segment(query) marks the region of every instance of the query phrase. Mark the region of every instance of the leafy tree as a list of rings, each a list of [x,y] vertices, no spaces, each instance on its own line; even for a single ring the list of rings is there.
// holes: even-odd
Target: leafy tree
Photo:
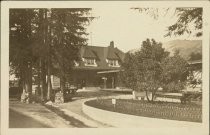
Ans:
[[[192,28],[191,30],[190,25],[193,24],[194,31],[195,30],[202,30],[202,15],[203,9],[201,8],[176,8],[176,15],[178,16],[178,20],[172,25],[168,27],[168,34],[167,32],[166,36],[171,36],[172,34],[177,35],[183,35],[184,33],[191,34],[192,32]],[[202,31],[198,31],[195,36],[199,37],[202,36]]]
[[[157,42],[153,39],[151,40],[147,39],[146,41],[143,41],[141,48],[141,49],[138,54],[137,58],[138,72],[137,76],[138,80],[137,87],[146,91],[146,93],[148,101],[153,101],[157,90],[162,85],[161,76],[162,72],[161,65],[161,61],[169,55],[170,54],[163,49],[165,48],[162,48],[162,44]],[[150,92],[152,93],[152,97],[150,100],[147,93]]]
[[[162,44],[157,42],[154,39],[150,40],[148,39],[142,43],[141,50],[133,54],[128,55],[127,59],[123,65],[123,67],[125,71],[123,73],[125,77],[124,78],[127,83],[125,83],[128,87],[133,88],[134,91],[146,91],[146,93],[148,101],[153,101],[155,94],[157,90],[161,85],[161,73],[162,75],[161,63],[162,59],[163,59],[169,55],[170,54],[163,49],[165,48],[162,48]],[[152,99],[149,99],[149,95],[147,94],[152,91]]]
[[[184,89],[185,85],[186,85],[187,77],[189,74],[188,68],[188,64],[186,60],[179,55],[179,51],[176,51],[174,55],[170,57],[165,58],[161,63],[162,70],[162,74],[163,90],[166,91],[174,92],[178,92],[183,89]]]
[[[167,31],[168,30],[165,36],[173,36],[171,35],[179,36],[185,34],[185,33],[190,34],[192,33],[192,31],[196,30],[195,36],[198,37],[202,36],[202,21],[203,23],[202,17],[203,9],[201,8],[176,8],[175,10],[171,8],[141,8],[135,7],[137,8],[131,8],[137,10],[141,13],[145,13],[149,15],[155,19],[158,19],[161,15],[161,11],[165,13],[163,14],[164,18],[169,12],[169,11],[174,10],[174,14],[177,18],[177,21],[173,24],[167,27]]]
[[[123,61],[122,66],[124,70],[125,71],[119,72],[118,78],[119,77],[118,79],[121,85],[122,84],[124,86],[131,88],[134,90],[138,89],[136,87],[137,80],[136,75],[135,76],[137,70],[135,69],[137,69],[136,60],[136,54],[133,54],[128,52],[128,53],[125,54],[124,63]]]
[[[149,101],[153,101],[156,93],[159,87],[161,87],[166,91],[171,91],[176,92],[183,89],[186,84],[186,80],[188,75],[188,65],[186,61],[182,58],[180,57],[179,52],[177,50],[173,56],[169,56],[169,52],[168,52],[164,50],[166,49],[162,48],[162,44],[157,42],[153,39],[152,40],[148,39],[147,40],[142,42],[142,45],[140,50],[135,53],[126,54],[125,60],[123,64],[124,73],[123,71],[122,73],[123,75],[122,80],[126,86],[127,87],[131,88],[135,91],[144,91],[146,92],[147,100]],[[152,92],[152,96],[150,99],[148,93]]]

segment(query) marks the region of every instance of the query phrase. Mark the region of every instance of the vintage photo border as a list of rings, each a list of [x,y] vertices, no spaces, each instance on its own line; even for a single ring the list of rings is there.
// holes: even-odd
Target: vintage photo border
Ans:
[[[210,29],[210,9],[210,5],[208,1],[3,1],[1,4],[1,135],[21,135],[26,134],[35,135],[42,134],[49,135],[54,135],[61,134],[59,135],[68,134],[73,134],[78,135],[85,134],[85,135],[89,134],[93,135],[104,134],[119,134],[123,135],[132,134],[159,134],[163,135],[174,134],[196,134],[194,135],[208,134],[209,130],[209,67],[209,49],[210,37],[209,33]],[[110,6],[116,6],[131,5],[134,3],[143,7],[165,7],[169,6],[176,7],[203,7],[203,30],[202,45],[203,59],[202,57],[203,65],[202,69],[203,89],[207,91],[203,91],[203,122],[201,127],[195,128],[170,128],[152,128],[132,128],[128,129],[122,128],[85,128],[42,128],[38,129],[34,128],[25,128],[13,129],[9,128],[9,91],[8,93],[9,85],[9,23],[9,9],[12,8],[67,8],[81,8],[99,6],[107,5]]]

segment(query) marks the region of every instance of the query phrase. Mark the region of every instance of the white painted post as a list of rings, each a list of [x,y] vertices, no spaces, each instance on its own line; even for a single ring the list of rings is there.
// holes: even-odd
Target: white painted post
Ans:
[[[114,109],[116,104],[116,99],[112,99],[112,104],[114,105]]]
[[[134,91],[132,91],[133,99],[136,99],[136,92]]]

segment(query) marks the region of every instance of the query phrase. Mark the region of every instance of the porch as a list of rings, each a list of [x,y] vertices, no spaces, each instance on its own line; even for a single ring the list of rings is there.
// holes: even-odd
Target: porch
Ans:
[[[107,71],[101,71],[97,72],[97,75],[103,80],[102,83],[101,87],[102,85],[102,90],[113,91],[117,91],[121,89],[116,89],[119,85],[118,81],[117,77],[118,79],[118,73],[122,70],[109,70]]]

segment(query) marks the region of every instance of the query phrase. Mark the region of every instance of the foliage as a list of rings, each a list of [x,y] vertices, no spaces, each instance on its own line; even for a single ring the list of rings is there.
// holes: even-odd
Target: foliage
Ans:
[[[176,92],[177,92],[183,89],[184,88],[186,83],[187,77],[189,74],[188,67],[188,63],[180,56],[178,51],[176,52],[175,52],[174,56],[168,57],[162,61],[161,65],[162,69],[162,75],[163,87],[165,91]]]
[[[167,31],[168,31],[165,36],[173,36],[171,35],[179,36],[185,34],[185,33],[190,35],[191,33],[192,35],[192,31],[196,30],[195,36],[198,37],[202,36],[202,21],[203,23],[202,17],[203,9],[201,8],[176,8],[175,10],[171,8],[141,8],[135,7],[137,8],[131,8],[137,10],[141,13],[145,13],[149,15],[155,19],[158,19],[161,15],[161,9],[164,13],[164,17],[170,12],[168,11],[174,10],[174,15],[178,18],[175,23],[167,27]]]
[[[125,71],[119,72],[118,79],[121,83],[121,84],[126,86],[127,87],[134,89],[138,89],[136,87],[137,79],[135,73],[136,75],[136,70],[134,69],[137,69],[136,60],[136,55],[128,52],[128,53],[125,54],[125,58],[123,63],[122,64],[123,67]]]
[[[150,40],[148,39],[142,43],[141,50],[133,54],[127,54],[125,58],[125,63],[124,61],[123,67],[125,71],[123,72],[124,76],[124,80],[127,87],[132,88],[136,91],[141,91],[152,92],[154,96],[157,89],[157,88],[161,86],[161,74],[162,72],[160,62],[161,64],[162,59],[163,59],[169,55],[170,54],[163,49],[161,43],[157,43],[154,39]]]
[[[32,91],[32,61],[34,60],[32,48],[33,48],[32,44],[34,41],[34,35],[33,30],[36,29],[36,25],[32,25],[34,20],[36,17],[34,13],[34,9],[10,9],[9,15],[10,19],[9,29],[10,31],[10,36],[9,34],[10,41],[9,52],[10,50],[9,57],[10,69],[11,73],[15,73],[18,78],[19,76],[20,80],[20,86],[23,90],[23,93],[27,93],[29,97]]]
[[[202,75],[201,77],[202,71],[202,64],[194,64],[193,66],[189,66],[189,72],[188,81],[188,85],[193,88],[195,88],[198,86],[196,85],[201,85],[202,83]],[[191,53],[189,60],[189,61],[194,62],[192,61],[202,60],[202,54],[200,53]]]
[[[161,73],[162,75],[161,62],[162,60],[170,54],[163,49],[165,48],[162,48],[162,44],[157,42],[153,39],[151,40],[147,39],[146,41],[143,41],[141,48],[137,55],[137,64],[138,68],[137,69],[138,73],[137,80],[138,81],[137,85],[138,89],[142,89],[142,88],[147,92],[152,92],[152,99],[150,100],[153,100],[153,96],[154,97],[157,90],[161,85]],[[148,96],[147,99],[149,100]]]
[[[188,73],[187,63],[184,59],[180,57],[179,52],[177,50],[173,56],[169,56],[169,52],[168,52],[164,50],[166,49],[162,48],[162,44],[157,42],[153,39],[152,40],[148,39],[145,41],[143,41],[141,48],[138,52],[127,54],[126,53],[125,61],[123,65],[124,72],[121,73],[122,75],[121,79],[127,87],[131,88],[135,91],[146,91],[147,95],[147,99],[153,101],[154,95],[155,97],[156,92],[159,87],[163,87],[165,91],[173,91],[173,92],[177,91],[182,90],[186,83],[186,81]],[[152,92],[152,99],[149,99],[148,92]]]
[[[51,21],[52,41],[52,53],[55,61],[53,62],[58,63],[60,70],[60,71],[64,71],[64,73],[69,72],[74,63],[74,60],[79,60],[79,47],[82,45],[86,45],[86,40],[85,35],[87,35],[86,31],[85,33],[85,25],[87,25],[89,21],[89,18],[84,16],[84,14],[89,14],[87,13],[91,10],[87,8],[87,9],[83,8],[85,9],[52,9],[51,12]]]
[[[190,56],[189,60],[192,61],[197,60],[201,60],[202,58],[202,54],[200,53],[196,53],[192,52],[190,55]]]
[[[32,75],[32,66],[37,73],[41,68],[42,79],[46,78],[46,71],[49,77],[51,73],[50,70],[54,68],[61,77],[72,68],[74,60],[78,60],[80,58],[78,56],[79,46],[86,44],[86,40],[85,35],[87,35],[85,27],[89,23],[90,19],[87,15],[91,9],[87,8],[72,8],[70,9],[10,9],[10,45],[9,49],[10,53],[10,66],[11,72],[19,75],[25,80],[31,80],[32,76],[29,76],[29,71],[30,71]],[[30,70],[26,70],[30,66]],[[44,79],[43,82],[47,82]],[[25,76],[21,75],[24,74]]]
[[[184,33],[191,34],[192,32],[192,28],[191,30],[190,25],[194,24],[194,29],[197,30],[201,30],[202,28],[202,12],[203,12],[202,8],[177,8],[176,11],[176,13],[178,17],[178,19],[175,24],[172,25],[168,27],[168,34],[167,32],[166,36],[171,36],[173,33],[176,37],[176,35],[183,35]],[[199,37],[202,36],[202,31],[198,31],[195,36]]]
[[[30,61],[32,60],[32,42],[34,41],[33,38],[31,29],[32,30],[34,26],[35,25],[31,25],[32,20],[34,17],[33,10],[31,9],[12,9],[14,10],[10,10],[10,41],[9,52],[10,50],[9,56],[10,66],[15,70],[14,72],[19,70]]]

